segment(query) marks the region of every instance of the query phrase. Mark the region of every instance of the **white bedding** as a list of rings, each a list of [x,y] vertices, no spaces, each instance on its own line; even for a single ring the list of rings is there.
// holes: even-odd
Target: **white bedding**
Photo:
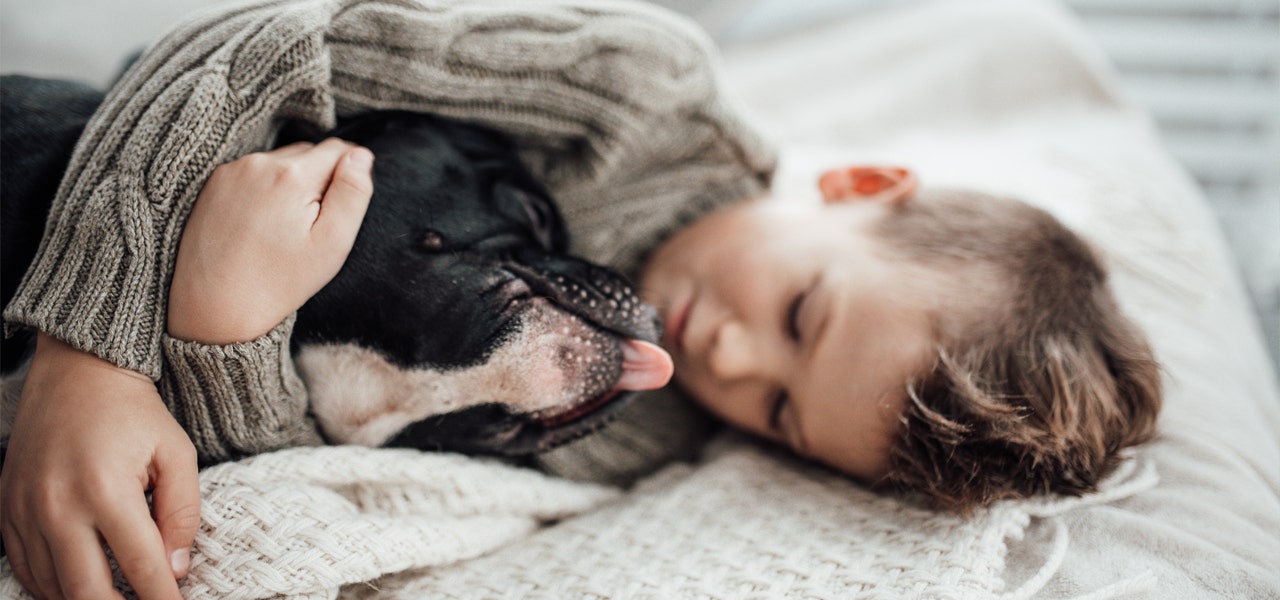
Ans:
[[[697,464],[671,466],[629,491],[561,481],[537,473],[455,455],[349,448],[297,449],[212,468],[202,475],[205,518],[184,590],[192,597],[403,598],[843,597],[894,598],[1052,597],[1274,597],[1280,595],[1280,399],[1238,279],[1199,192],[1159,147],[1145,116],[1125,105],[1101,59],[1058,9],[1022,2],[918,4],[735,50],[726,55],[725,83],[784,149],[776,192],[812,198],[816,174],[826,167],[857,161],[892,162],[917,168],[924,185],[960,185],[1016,196],[1050,209],[1106,251],[1122,304],[1150,334],[1164,368],[1168,393],[1156,441],[1133,452],[1133,458],[1094,497],[1003,503],[967,519],[927,512],[879,496],[732,433],[718,438]],[[19,594],[5,564],[0,595]]]

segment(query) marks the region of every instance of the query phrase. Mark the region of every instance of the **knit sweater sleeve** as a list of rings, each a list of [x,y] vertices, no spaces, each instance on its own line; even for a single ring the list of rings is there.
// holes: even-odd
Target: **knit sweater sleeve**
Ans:
[[[207,345],[162,335],[163,369],[158,388],[170,411],[184,427],[196,448],[202,466],[283,448],[319,444],[323,442],[309,412],[306,390],[293,365],[290,349],[290,338],[296,318],[291,316],[269,332],[254,341],[227,345]]]
[[[762,190],[774,163],[770,150],[729,110],[717,90],[710,43],[691,24],[647,4],[585,0],[463,2],[459,0],[267,0],[218,6],[185,22],[149,49],[113,89],[84,132],[57,195],[38,254],[4,316],[8,325],[35,327],[115,363],[158,379],[169,282],[182,226],[204,181],[218,164],[269,146],[284,119],[311,121],[319,130],[333,127],[337,115],[376,109],[415,110],[468,119],[508,132],[520,145],[523,157],[557,195],[579,255],[629,271],[658,238],[697,212]]]
[[[109,94],[83,133],[55,199],[37,256],[4,314],[6,326],[33,326],[114,363],[158,379],[172,410],[195,440],[206,463],[245,453],[319,441],[306,414],[305,392],[288,357],[289,321],[258,341],[226,347],[200,347],[164,336],[168,289],[183,224],[205,180],[217,165],[271,146],[284,120],[309,122],[319,131],[333,127],[339,115],[394,109],[443,114],[505,131],[518,144],[523,159],[554,193],[569,226],[574,254],[631,273],[657,241],[681,224],[723,203],[762,192],[774,165],[772,152],[732,111],[718,90],[711,44],[695,26],[652,5],[611,0],[556,0],[481,2],[452,0],[262,0],[217,6],[186,21],[146,51]]]

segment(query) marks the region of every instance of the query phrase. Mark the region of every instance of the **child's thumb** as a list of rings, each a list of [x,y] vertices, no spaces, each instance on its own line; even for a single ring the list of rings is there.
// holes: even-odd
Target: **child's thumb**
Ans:
[[[152,494],[152,508],[154,517],[163,541],[167,557],[176,578],[186,577],[190,564],[190,551],[200,524],[200,495],[197,462],[178,458],[172,453],[156,452],[156,466],[157,473]]]
[[[366,148],[356,147],[346,153],[340,160],[322,200],[316,226],[330,240],[341,241],[349,248],[354,241],[369,204],[373,190],[372,174],[373,154]]]

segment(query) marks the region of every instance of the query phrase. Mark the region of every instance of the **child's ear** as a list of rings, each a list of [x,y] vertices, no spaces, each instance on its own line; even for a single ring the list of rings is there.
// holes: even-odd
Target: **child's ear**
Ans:
[[[894,206],[900,205],[913,196],[918,186],[918,180],[915,174],[909,169],[897,167],[856,166],[829,170],[819,177],[819,187],[826,203],[832,203],[861,200],[886,202]]]

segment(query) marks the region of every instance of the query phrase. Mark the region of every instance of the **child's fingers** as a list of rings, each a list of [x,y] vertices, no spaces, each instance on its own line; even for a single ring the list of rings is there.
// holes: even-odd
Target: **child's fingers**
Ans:
[[[147,508],[145,501],[140,493],[135,499],[116,495],[117,501],[110,503],[111,511],[103,516],[99,526],[101,532],[129,583],[141,598],[164,600],[182,600],[164,549],[164,544]]]
[[[372,173],[373,154],[367,148],[357,147],[348,151],[339,162],[321,203],[320,213],[312,230],[335,244],[340,243],[348,249],[354,241],[368,207],[373,190]]]
[[[279,157],[286,157],[299,155],[316,146],[313,142],[299,141],[274,149],[269,153]]]
[[[27,559],[27,550],[17,529],[5,523],[2,530],[6,554],[15,577],[23,587],[30,591],[39,590]]]
[[[58,598],[62,596],[57,573],[51,554],[42,534],[38,530],[28,529],[24,532],[23,539],[26,552],[25,556],[28,561],[28,568],[35,585],[34,589],[39,590],[45,597]]]
[[[157,473],[152,495],[152,512],[165,546],[165,553],[175,577],[181,578],[186,576],[189,565],[190,550],[200,523],[200,497],[198,471],[195,452],[192,448],[190,452],[158,451],[154,460]]]
[[[302,170],[309,182],[315,182],[321,192],[334,174],[345,154],[356,146],[352,143],[336,138],[328,138],[290,159],[299,161]]]
[[[62,595],[68,598],[123,598],[113,587],[110,568],[95,531],[87,527],[78,527],[72,529],[49,533],[46,538],[54,555],[57,556],[57,569]]]

